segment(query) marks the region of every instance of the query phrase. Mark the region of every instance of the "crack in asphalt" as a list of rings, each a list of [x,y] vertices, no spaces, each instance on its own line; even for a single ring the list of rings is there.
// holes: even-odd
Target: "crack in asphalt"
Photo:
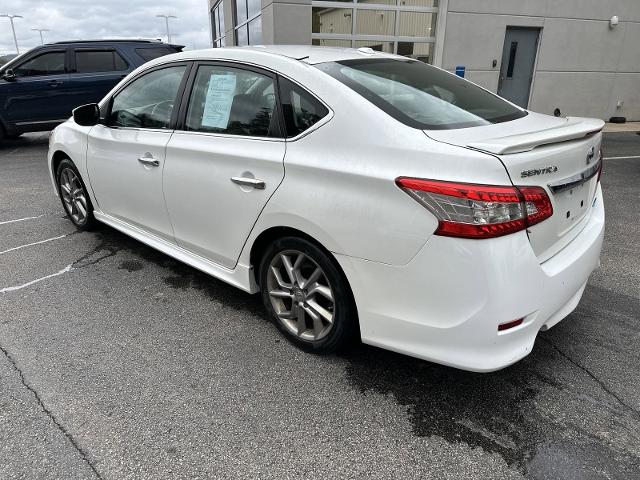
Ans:
[[[73,436],[46,406],[38,393],[32,386],[28,384],[22,371],[6,348],[0,346],[0,350],[4,355],[18,374],[23,385],[23,386],[33,394],[40,408],[66,438],[80,455],[82,459],[90,468],[98,480],[103,480],[103,478],[89,458],[86,452],[82,449]]]
[[[549,345],[564,358],[573,365],[581,370],[597,383],[603,390],[617,401],[621,405],[631,412],[640,419],[640,411],[627,403],[615,392],[610,388],[592,372],[586,367],[582,365],[572,358],[555,344],[547,338],[540,337],[540,339]]]

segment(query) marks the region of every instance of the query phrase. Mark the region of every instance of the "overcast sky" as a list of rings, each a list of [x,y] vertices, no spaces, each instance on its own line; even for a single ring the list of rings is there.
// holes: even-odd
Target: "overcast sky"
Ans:
[[[161,38],[166,41],[165,24],[164,19],[154,16],[161,13],[176,15],[178,19],[170,19],[170,27],[173,43],[184,45],[189,49],[210,47],[210,42],[207,5],[207,0],[11,0],[0,0],[0,14],[6,13],[24,16],[14,20],[19,47],[21,53],[39,44],[40,40],[38,32],[30,30],[34,28],[45,28],[51,30],[44,33],[45,42],[75,39],[93,39],[123,37]],[[0,17],[0,54],[15,53],[9,19]]]

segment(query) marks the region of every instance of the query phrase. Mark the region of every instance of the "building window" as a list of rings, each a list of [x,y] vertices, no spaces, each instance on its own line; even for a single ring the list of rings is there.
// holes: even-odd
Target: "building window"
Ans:
[[[220,0],[211,10],[211,21],[213,41],[213,47],[225,47],[225,34],[224,11],[223,0]]]
[[[435,41],[435,30],[439,0],[312,0],[312,44],[329,46],[366,47],[379,51],[404,55],[429,63],[433,61],[433,45]]]
[[[262,44],[261,7],[261,0],[236,0],[235,5],[235,24],[234,28],[235,32],[236,45],[240,46]]]

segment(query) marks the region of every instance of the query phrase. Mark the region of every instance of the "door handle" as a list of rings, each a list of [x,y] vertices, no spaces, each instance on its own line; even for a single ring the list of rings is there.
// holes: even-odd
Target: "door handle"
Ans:
[[[259,179],[246,177],[231,177],[231,181],[236,184],[243,186],[248,186],[260,190],[264,190],[266,186],[265,182]]]
[[[47,83],[52,87],[56,87],[62,85],[62,82],[57,80],[51,80]]]
[[[158,160],[151,156],[152,157],[150,157],[143,156],[138,158],[138,161],[143,164],[148,166],[152,166],[156,167],[160,165],[160,164],[159,160]]]

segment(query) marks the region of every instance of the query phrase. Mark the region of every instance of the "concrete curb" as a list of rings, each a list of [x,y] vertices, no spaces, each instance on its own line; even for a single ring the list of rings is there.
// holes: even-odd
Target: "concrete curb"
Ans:
[[[628,122],[623,124],[607,123],[605,124],[604,131],[606,133],[634,132],[640,132],[640,122]]]

